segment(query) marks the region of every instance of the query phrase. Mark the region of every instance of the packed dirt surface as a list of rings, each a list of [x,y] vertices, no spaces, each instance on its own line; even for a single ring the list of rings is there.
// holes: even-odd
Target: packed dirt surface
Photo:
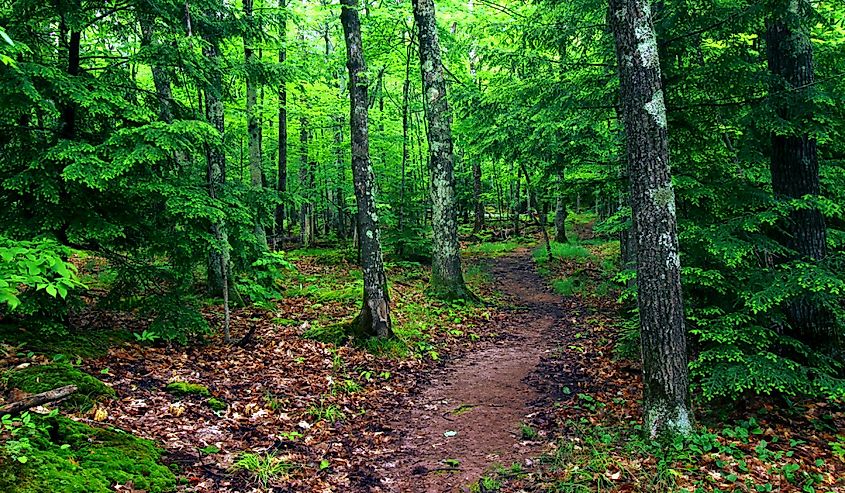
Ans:
[[[553,346],[552,328],[563,315],[559,297],[549,291],[541,277],[536,273],[528,250],[522,249],[494,261],[492,267],[495,285],[513,306],[512,314],[500,327],[503,340],[474,352],[446,366],[415,396],[410,398],[394,426],[403,437],[402,448],[397,461],[386,464],[383,482],[392,492],[466,492],[494,465],[529,464],[540,452],[540,442],[530,440],[531,430],[523,434],[522,425],[531,422],[532,403],[541,397],[529,382],[529,377]]]

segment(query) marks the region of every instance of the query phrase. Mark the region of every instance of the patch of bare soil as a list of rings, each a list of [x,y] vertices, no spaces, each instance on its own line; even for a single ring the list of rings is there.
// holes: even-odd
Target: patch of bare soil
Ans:
[[[560,297],[549,291],[541,277],[536,273],[528,249],[522,249],[496,260],[492,268],[496,286],[515,307],[497,329],[503,337],[495,343],[451,363],[435,375],[429,384],[409,400],[393,425],[404,440],[396,461],[385,464],[383,483],[391,492],[466,492],[495,464],[509,466],[514,463],[529,464],[541,451],[541,442],[531,440],[531,430],[523,434],[522,425],[531,423],[534,416],[532,403],[543,399],[530,377],[554,346],[552,329],[565,314]]]

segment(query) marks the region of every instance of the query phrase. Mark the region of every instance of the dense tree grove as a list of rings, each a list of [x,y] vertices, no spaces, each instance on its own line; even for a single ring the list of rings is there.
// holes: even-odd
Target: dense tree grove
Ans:
[[[535,230],[550,259],[556,245],[576,240],[566,234],[571,215],[592,211],[595,233],[619,244],[616,281],[643,366],[645,428],[651,436],[693,430],[692,404],[770,395],[840,400],[845,394],[845,3],[831,0],[648,1],[330,0],[4,0],[0,11],[0,316],[48,338],[63,338],[73,315],[91,301],[150,320],[149,332],[181,345],[218,330],[229,340],[230,309],[284,298],[277,282],[291,268],[286,249],[346,245],[356,248],[363,284],[361,316],[344,328],[357,338],[394,337],[387,259],[431,264],[428,296],[446,300],[479,301],[465,284],[460,241],[505,239]],[[83,284],[72,259],[98,258],[97,287]],[[199,310],[209,299],[225,306],[225,317],[211,325]]]

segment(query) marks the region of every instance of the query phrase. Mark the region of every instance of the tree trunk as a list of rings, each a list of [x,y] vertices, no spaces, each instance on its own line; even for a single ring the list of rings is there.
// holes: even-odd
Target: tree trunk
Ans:
[[[770,97],[773,101],[777,117],[800,129],[783,133],[771,133],[772,150],[770,164],[773,191],[776,199],[786,202],[808,196],[816,197],[820,194],[819,171],[816,140],[800,127],[813,118],[813,105],[807,91],[814,83],[814,70],[812,45],[804,25],[804,17],[799,0],[780,0],[780,6],[768,21],[766,35],[768,65],[773,77]],[[794,209],[780,226],[785,232],[778,240],[795,253],[795,257],[811,262],[822,260],[826,255],[826,229],[824,217],[817,207]],[[818,348],[830,347],[836,341],[831,314],[809,295],[789,302],[786,308],[787,320],[793,335],[804,342]]]
[[[174,102],[172,94],[171,81],[160,65],[153,63],[151,69],[154,84],[159,101],[159,118],[166,123],[172,123],[174,116]],[[153,45],[153,38],[155,22],[155,17],[145,12],[138,12],[137,16],[141,32],[141,37],[140,41],[141,47],[148,47]]]
[[[680,274],[674,192],[670,174],[667,122],[656,42],[649,0],[610,0],[610,16],[616,42],[616,48],[630,177],[631,198],[637,247],[637,279],[643,365],[644,392],[643,399],[645,430],[650,438],[666,434],[691,432],[693,419],[689,396],[688,365]]]
[[[284,225],[286,214],[285,210],[287,198],[287,111],[286,107],[287,99],[286,82],[284,78],[280,83],[278,91],[278,154],[277,177],[277,189],[280,201],[276,206],[275,215],[275,236],[277,242],[284,235]],[[286,0],[279,0],[279,7],[282,11],[280,23],[280,40],[281,44],[278,55],[278,61],[280,65],[284,65],[286,60],[286,21],[287,17],[286,6]]]
[[[301,201],[299,218],[300,228],[300,242],[304,248],[312,245],[313,241],[313,235],[311,231],[311,222],[310,220],[312,195],[310,190],[308,144],[309,135],[307,118],[303,116],[300,120],[300,164],[299,169],[300,197]]]
[[[226,177],[226,164],[224,148],[225,139],[224,106],[222,95],[222,75],[219,64],[219,42],[218,33],[208,28],[203,32],[203,38],[206,42],[202,52],[211,65],[205,92],[206,116],[208,123],[220,133],[219,146],[209,146],[207,150],[207,180],[209,196],[215,200],[222,198]],[[208,268],[208,289],[213,296],[223,295],[225,312],[224,327],[225,338],[229,341],[229,325],[228,306],[230,270],[229,247],[225,221],[221,220],[212,224],[212,234],[217,244],[209,251]],[[221,4],[219,10],[206,13],[212,19],[222,8]]]
[[[462,272],[454,184],[454,160],[451,127],[451,114],[446,95],[446,89],[433,0],[413,0],[413,10],[418,29],[420,62],[428,129],[430,184],[430,194],[432,203],[433,249],[431,291],[435,296],[446,299],[474,298],[466,287]]]
[[[405,222],[406,171],[409,159],[409,111],[410,75],[410,62],[412,51],[413,43],[409,40],[406,52],[405,74],[403,84],[402,115],[402,150],[400,191],[399,204],[398,227],[401,236],[404,232]],[[397,247],[399,256],[402,256],[404,248],[404,239],[401,239]],[[408,33],[409,39],[413,33]]]
[[[246,69],[246,107],[248,142],[248,157],[251,185],[254,191],[260,193],[264,187],[261,153],[261,125],[256,110],[258,93],[254,75],[255,70],[253,66],[255,59],[252,44],[254,26],[253,17],[253,6],[254,0],[243,0],[243,11],[247,21],[246,30],[243,37],[244,47],[244,57]],[[259,203],[253,212],[254,230],[256,241],[261,249],[266,250],[267,246],[265,228],[261,219],[261,212],[262,208]]]
[[[484,204],[481,197],[482,191],[482,173],[479,158],[474,159],[472,164],[473,178],[473,190],[474,212],[474,226],[473,231],[476,233],[480,232],[484,227],[485,219],[485,213]]]
[[[368,85],[357,5],[357,0],[342,0],[341,18],[346,46],[349,77],[351,141],[353,178],[357,204],[357,225],[360,244],[360,258],[364,284],[362,309],[357,321],[359,330],[366,335],[384,338],[392,336],[388,291],[381,247],[379,226],[374,193],[375,180],[369,154],[368,117]]]
[[[556,195],[555,222],[555,242],[562,243],[567,243],[568,241],[565,228],[565,222],[568,215],[564,195],[564,178],[563,171],[559,171],[557,175],[558,184],[558,189]]]
[[[77,118],[76,111],[76,104],[73,100],[62,104],[61,109],[60,121],[61,121],[60,137],[66,139],[75,139],[76,135],[76,123]],[[67,57],[68,62],[67,71],[68,76],[72,78],[78,76],[80,72],[80,63],[81,33],[73,30],[70,34]],[[62,22],[64,25],[64,18]]]

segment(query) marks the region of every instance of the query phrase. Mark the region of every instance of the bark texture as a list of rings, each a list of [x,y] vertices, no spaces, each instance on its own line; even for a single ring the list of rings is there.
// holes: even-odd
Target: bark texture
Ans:
[[[223,149],[225,129],[224,114],[224,105],[222,97],[222,75],[219,69],[219,40],[214,26],[208,26],[203,32],[203,38],[206,42],[203,49],[203,53],[210,65],[210,72],[205,89],[205,109],[207,122],[216,129],[220,135],[219,146],[209,146],[206,153],[207,169],[207,183],[209,196],[213,199],[221,198],[226,178],[226,165],[225,154]],[[208,285],[209,293],[213,296],[228,295],[227,284],[229,256],[227,235],[225,222],[221,220],[212,224],[212,233],[218,245],[209,252],[208,269]],[[208,12],[208,18],[214,18],[214,12]]]
[[[364,334],[384,338],[392,336],[388,291],[381,248],[379,224],[374,193],[375,180],[369,153],[368,114],[368,83],[361,36],[361,29],[356,0],[342,0],[341,20],[345,37],[349,78],[352,167],[354,187],[357,203],[357,225],[360,244],[360,256],[364,285],[362,309],[357,321],[359,330]]]
[[[280,202],[276,205],[275,216],[275,234],[277,241],[284,235],[285,208],[287,191],[287,143],[288,139],[287,128],[287,113],[286,109],[287,99],[286,82],[284,78],[280,83],[278,91],[278,153],[277,176],[277,191],[280,197]],[[280,33],[281,45],[278,55],[278,61],[280,65],[284,65],[286,60],[286,21],[287,15],[285,11],[286,5],[286,0],[279,0],[279,6],[282,11],[280,23]]]
[[[245,33],[243,37],[244,45],[244,57],[246,68],[246,105],[248,144],[248,160],[252,189],[261,192],[264,186],[261,157],[261,125],[256,110],[258,96],[257,85],[253,74],[255,61],[254,52],[252,45],[252,32],[254,28],[253,9],[254,0],[243,0],[243,11],[247,21]],[[259,204],[254,212],[254,229],[256,241],[261,248],[267,250],[267,244],[265,228],[261,218],[261,208]]]
[[[446,95],[446,86],[436,23],[434,0],[413,0],[413,12],[418,29],[419,51],[428,129],[430,188],[432,207],[433,249],[431,288],[434,295],[448,299],[473,298],[466,287],[462,271],[457,225],[457,211],[454,187],[454,159],[451,126],[451,114]]]
[[[674,192],[670,174],[667,123],[658,56],[649,0],[610,0],[610,16],[615,38],[624,126],[626,131],[626,152],[631,172],[630,180],[631,198],[638,255],[637,260],[638,298],[642,347],[644,392],[643,399],[645,430],[649,437],[678,433],[685,434],[691,432],[693,419],[689,395],[688,365],[680,274]]]
[[[768,66],[773,77],[771,91],[777,117],[792,125],[795,130],[784,133],[772,133],[770,166],[773,193],[777,199],[787,201],[808,196],[818,196],[820,192],[817,141],[800,128],[813,117],[812,103],[806,91],[814,84],[814,72],[812,44],[805,28],[800,0],[779,0],[779,7],[767,23],[766,38]],[[778,239],[784,246],[795,252],[795,257],[813,262],[821,260],[826,256],[826,229],[824,217],[816,207],[808,207],[792,211],[784,223],[780,225],[784,232]],[[789,302],[786,308],[788,323],[794,336],[815,347],[826,347],[836,338],[830,314],[809,296]]]

